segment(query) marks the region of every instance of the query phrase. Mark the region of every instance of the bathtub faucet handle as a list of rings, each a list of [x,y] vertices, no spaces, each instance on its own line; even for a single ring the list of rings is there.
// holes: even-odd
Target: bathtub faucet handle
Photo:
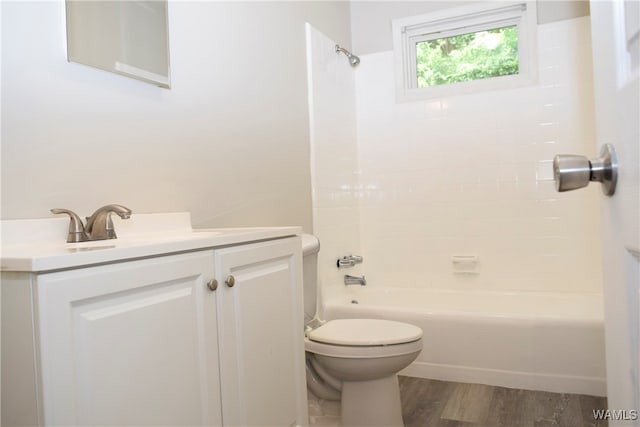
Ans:
[[[336,264],[338,268],[346,268],[355,266],[356,264],[360,264],[364,261],[362,256],[354,255],[348,255],[338,259]]]

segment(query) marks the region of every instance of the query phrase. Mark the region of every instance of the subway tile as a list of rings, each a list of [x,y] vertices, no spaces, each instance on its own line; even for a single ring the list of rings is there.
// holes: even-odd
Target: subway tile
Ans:
[[[367,259],[363,272],[385,285],[466,288],[549,290],[593,288],[585,273],[585,284],[561,280],[568,272],[588,265],[587,272],[598,272],[599,259],[586,249],[593,241],[580,236],[585,228],[595,225],[598,215],[584,213],[597,211],[599,193],[587,191],[579,194],[555,193],[550,164],[554,155],[563,152],[593,152],[593,113],[588,104],[593,101],[589,76],[579,72],[590,60],[582,42],[589,35],[584,20],[569,20],[540,27],[540,82],[535,86],[491,93],[490,99],[480,94],[401,104],[394,103],[393,53],[367,55],[368,68],[360,70],[356,79],[357,101],[357,144],[350,144],[339,136],[349,133],[349,124],[320,134],[327,142],[317,145],[316,166],[323,169],[315,177],[323,186],[314,190],[314,223],[322,237],[346,245],[345,237],[357,238]],[[454,277],[451,272],[450,255],[461,251],[474,251],[482,261],[480,274],[473,278]],[[361,174],[355,175],[349,166],[350,161],[357,162]],[[359,230],[352,230],[354,214],[358,220]],[[337,252],[338,248],[323,245],[323,250]],[[577,250],[572,244],[577,238],[581,245]],[[340,149],[344,152],[337,158],[333,152]],[[340,278],[331,272],[334,281]]]
[[[554,179],[553,172],[553,160],[539,160],[536,165],[536,181],[550,181]]]
[[[539,49],[551,49],[560,47],[561,43],[560,36],[560,29],[555,26],[538,26],[538,40],[540,45]]]

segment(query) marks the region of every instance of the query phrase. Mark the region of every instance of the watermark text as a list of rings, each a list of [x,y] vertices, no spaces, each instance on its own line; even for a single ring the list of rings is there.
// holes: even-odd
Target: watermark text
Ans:
[[[634,421],[639,419],[639,411],[636,409],[627,410],[629,409],[593,409],[593,416],[595,420],[602,420],[625,421]]]

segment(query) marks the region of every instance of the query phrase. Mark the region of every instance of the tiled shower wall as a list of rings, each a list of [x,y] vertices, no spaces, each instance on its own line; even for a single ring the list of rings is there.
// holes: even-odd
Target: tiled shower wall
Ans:
[[[311,141],[314,230],[322,242],[319,263],[321,285],[325,299],[343,293],[342,274],[366,274],[368,286],[533,291],[600,292],[599,186],[593,185],[578,192],[556,193],[552,179],[551,160],[556,153],[572,153],[595,156],[594,122],[589,18],[578,18],[538,26],[538,83],[517,89],[404,103],[395,103],[393,51],[364,55],[358,68],[352,69],[343,56],[334,54],[334,42],[310,27],[308,34],[308,59],[310,66]],[[454,274],[452,256],[477,256],[477,274]],[[365,264],[349,271],[335,269],[335,259],[350,252],[365,256]]]
[[[314,234],[319,238],[321,248],[318,261],[320,288],[324,298],[331,298],[343,290],[342,275],[345,271],[337,269],[336,262],[339,257],[351,254],[360,254],[360,221],[355,190],[358,182],[357,171],[357,146],[355,102],[355,75],[345,56],[336,54],[334,41],[307,24],[307,57],[311,142],[311,163]],[[358,274],[360,269],[357,267],[349,270],[349,274]]]
[[[587,16],[538,26],[539,79],[536,85],[515,89],[405,103],[395,103],[393,51],[364,55],[356,72],[357,126],[358,137],[360,237],[365,262],[363,269],[371,286],[414,287],[532,291],[600,292],[601,278],[598,205],[601,190],[597,184],[576,192],[556,193],[553,183],[551,161],[556,153],[574,153],[595,157],[594,122],[589,20]],[[477,256],[477,274],[453,273],[452,256]]]

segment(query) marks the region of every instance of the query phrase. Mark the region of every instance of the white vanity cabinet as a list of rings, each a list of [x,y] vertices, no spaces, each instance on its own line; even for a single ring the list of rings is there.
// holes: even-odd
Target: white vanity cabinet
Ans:
[[[302,246],[298,239],[290,239],[282,242],[268,242],[251,245],[251,251],[239,246],[215,251],[216,270],[222,279],[218,292],[219,346],[222,390],[223,420],[225,424],[237,426],[291,426],[301,422],[298,414],[306,414],[306,384],[299,378],[305,375],[303,334],[301,321],[304,317],[302,303],[302,288],[294,284],[302,283],[300,251],[295,249]]]
[[[36,300],[44,419],[44,425],[221,425],[221,419],[217,345],[216,295],[207,288],[206,282],[214,277],[213,250],[189,253],[39,275],[35,279],[34,296]]]
[[[2,425],[194,425],[227,426],[272,425],[276,426],[306,425],[307,419],[302,323],[301,266],[299,237],[289,237],[254,243],[246,243],[44,273],[2,273]]]

